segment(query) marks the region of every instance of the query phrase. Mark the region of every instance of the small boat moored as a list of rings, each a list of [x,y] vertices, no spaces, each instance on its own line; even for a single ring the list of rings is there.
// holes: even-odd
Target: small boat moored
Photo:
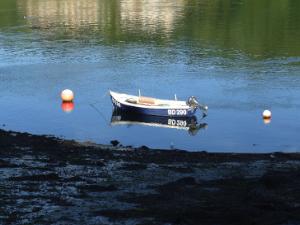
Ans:
[[[190,117],[195,114],[197,109],[203,110],[202,111],[205,116],[207,113],[208,107],[200,104],[198,102],[194,96],[190,97],[187,101],[180,101],[176,99],[174,100],[167,100],[148,97],[140,96],[142,95],[137,96],[120,93],[109,91],[114,107],[120,110],[128,112],[149,115],[157,116],[180,117]]]

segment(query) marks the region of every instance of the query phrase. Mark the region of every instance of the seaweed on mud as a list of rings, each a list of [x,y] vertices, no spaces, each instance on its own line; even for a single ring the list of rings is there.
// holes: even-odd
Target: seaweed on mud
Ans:
[[[76,188],[80,189],[79,190],[79,192],[109,192],[118,190],[118,188],[114,185],[109,185],[103,186],[105,185],[90,184],[86,184],[88,185],[82,185]]]
[[[12,181],[56,181],[60,180],[60,178],[57,174],[53,173],[49,173],[51,174],[44,174],[32,175],[26,176],[10,177],[9,180]]]
[[[0,130],[0,194],[1,201],[0,208],[0,224],[21,224],[23,220],[30,224],[54,224],[59,222],[67,224],[92,224],[104,217],[112,223],[153,224],[234,224],[300,224],[300,154],[295,153],[287,154],[282,153],[262,154],[242,154],[195,152],[191,153],[179,150],[164,151],[145,148],[118,150],[119,146],[115,147],[94,145],[86,146],[76,142],[58,139],[53,137],[37,136],[24,133],[9,132]]]
[[[133,163],[129,164],[131,163],[128,163],[124,165],[119,169],[124,170],[135,171],[139,170],[143,170],[147,169],[147,165],[145,164]]]

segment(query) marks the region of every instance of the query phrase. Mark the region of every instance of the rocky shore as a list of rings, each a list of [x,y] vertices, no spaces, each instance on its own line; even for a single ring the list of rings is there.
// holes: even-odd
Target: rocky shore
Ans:
[[[204,151],[194,153],[178,150],[153,150],[146,147],[134,148],[119,146],[117,141],[113,142],[111,146],[97,145],[90,143],[79,143],[46,136],[38,136],[22,133],[0,130],[0,224],[148,224],[300,224],[300,154],[295,153],[285,154],[281,153],[263,154],[236,154],[208,153]]]

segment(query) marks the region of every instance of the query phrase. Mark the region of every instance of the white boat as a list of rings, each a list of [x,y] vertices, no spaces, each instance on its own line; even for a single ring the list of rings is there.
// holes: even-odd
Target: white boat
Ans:
[[[190,117],[194,115],[197,109],[201,109],[206,116],[206,114],[209,107],[199,104],[195,97],[191,97],[186,101],[181,101],[176,99],[174,100],[168,100],[142,96],[139,93],[139,96],[131,95],[110,91],[109,91],[114,107],[120,110],[128,112],[149,115],[159,116],[178,117]]]

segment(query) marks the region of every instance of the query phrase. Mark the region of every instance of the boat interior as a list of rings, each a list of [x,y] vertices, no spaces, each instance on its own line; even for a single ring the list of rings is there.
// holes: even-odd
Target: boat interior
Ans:
[[[166,103],[161,100],[149,97],[140,96],[135,98],[133,97],[127,98],[125,101],[132,104],[146,105],[155,106],[168,106],[170,105]]]

